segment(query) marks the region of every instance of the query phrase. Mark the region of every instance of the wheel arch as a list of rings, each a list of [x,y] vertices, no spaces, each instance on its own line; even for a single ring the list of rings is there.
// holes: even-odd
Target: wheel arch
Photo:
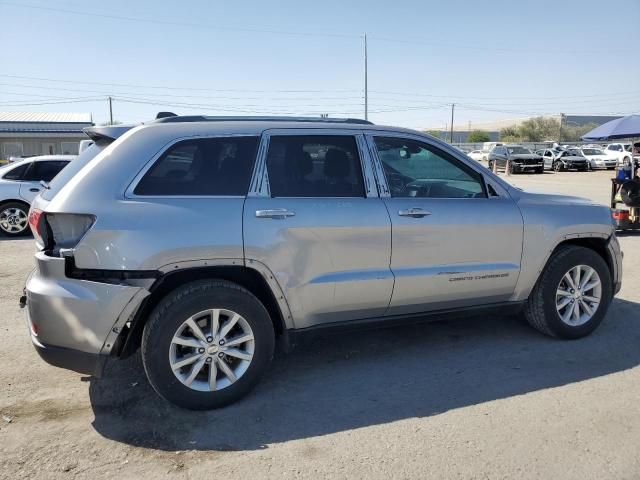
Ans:
[[[612,282],[615,282],[615,271],[616,267],[615,262],[608,247],[609,237],[605,235],[595,234],[577,234],[573,235],[569,235],[561,239],[549,253],[538,273],[536,280],[527,293],[527,297],[530,295],[538,281],[556,253],[561,249],[567,246],[580,246],[594,251],[604,260],[608,267]]]
[[[23,199],[17,198],[10,198],[8,199],[0,200],[0,208],[5,205],[9,203],[18,203],[22,204],[27,207],[27,211],[28,210],[30,209],[30,205],[28,202]]]
[[[125,358],[131,355],[139,348],[142,337],[142,332],[150,314],[158,303],[170,292],[183,285],[197,280],[212,279],[225,280],[239,285],[246,289],[258,298],[267,310],[272,321],[275,333],[286,349],[289,344],[287,331],[293,327],[291,314],[283,294],[271,272],[258,262],[249,262],[251,266],[237,265],[223,265],[191,266],[183,268],[173,268],[161,276],[150,288],[150,294],[143,301],[133,317],[128,327],[124,328],[120,334],[112,350],[112,355]]]

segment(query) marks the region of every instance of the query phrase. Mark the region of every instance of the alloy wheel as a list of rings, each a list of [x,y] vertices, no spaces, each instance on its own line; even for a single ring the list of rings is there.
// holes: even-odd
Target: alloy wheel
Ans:
[[[12,207],[4,209],[0,213],[0,229],[6,233],[13,234],[17,234],[22,232],[27,228],[28,222],[28,218],[25,211],[16,207]]]
[[[173,336],[169,350],[169,360],[171,369],[178,380],[184,385],[194,390],[208,392],[216,391],[226,388],[240,379],[248,369],[253,358],[255,344],[253,332],[248,322],[238,313],[225,309],[209,309],[191,316],[181,324]]]
[[[601,301],[602,295],[602,286],[600,278],[596,270],[589,266],[585,265],[577,265],[569,270],[561,279],[557,288],[555,300],[557,313],[564,324],[571,326],[579,326],[585,324],[593,317],[597,310]]]

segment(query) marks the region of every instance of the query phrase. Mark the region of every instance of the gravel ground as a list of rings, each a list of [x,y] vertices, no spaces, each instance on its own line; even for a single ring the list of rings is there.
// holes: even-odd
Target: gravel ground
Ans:
[[[560,478],[565,479],[640,478],[640,308],[640,247],[640,237],[626,234],[619,239],[626,254],[623,287],[603,324],[591,337],[571,343],[545,338],[516,319],[490,316],[368,332],[349,333],[317,339],[287,356],[279,356],[267,377],[249,398],[224,410],[204,413],[178,410],[159,399],[146,382],[138,357],[111,364],[101,380],[46,366],[32,349],[17,300],[32,262],[33,240],[0,240],[0,478],[155,478],[170,475],[174,478],[220,477],[237,478]],[[607,204],[610,172],[515,175],[508,180],[526,189],[582,195]]]

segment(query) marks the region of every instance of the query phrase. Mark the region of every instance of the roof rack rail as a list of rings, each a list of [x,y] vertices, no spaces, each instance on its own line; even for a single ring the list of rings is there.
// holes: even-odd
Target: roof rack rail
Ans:
[[[169,116],[162,118],[158,118],[152,123],[172,123],[195,122],[217,122],[240,121],[265,121],[288,122],[306,122],[329,123],[341,123],[354,124],[373,125],[371,121],[354,118],[338,118],[316,117],[258,116],[216,116],[191,115],[187,116]]]

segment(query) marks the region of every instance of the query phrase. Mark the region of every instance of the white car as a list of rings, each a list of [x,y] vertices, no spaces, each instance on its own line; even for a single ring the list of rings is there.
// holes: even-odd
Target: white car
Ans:
[[[474,160],[481,162],[482,161],[487,160],[487,158],[488,152],[487,152],[480,150],[474,150],[470,152],[467,155]]]
[[[583,147],[582,148],[576,149],[588,160],[589,168],[592,169],[607,169],[612,170],[616,168],[618,164],[618,161],[616,157],[605,153],[601,148]]]
[[[43,188],[41,181],[49,182],[76,156],[64,155],[48,155],[23,159],[0,167],[0,232],[8,236],[18,236],[28,233],[28,214],[31,202]]]
[[[605,154],[611,157],[616,159],[620,165],[630,161],[632,157],[632,148],[630,143],[613,143],[606,146],[604,150]]]

